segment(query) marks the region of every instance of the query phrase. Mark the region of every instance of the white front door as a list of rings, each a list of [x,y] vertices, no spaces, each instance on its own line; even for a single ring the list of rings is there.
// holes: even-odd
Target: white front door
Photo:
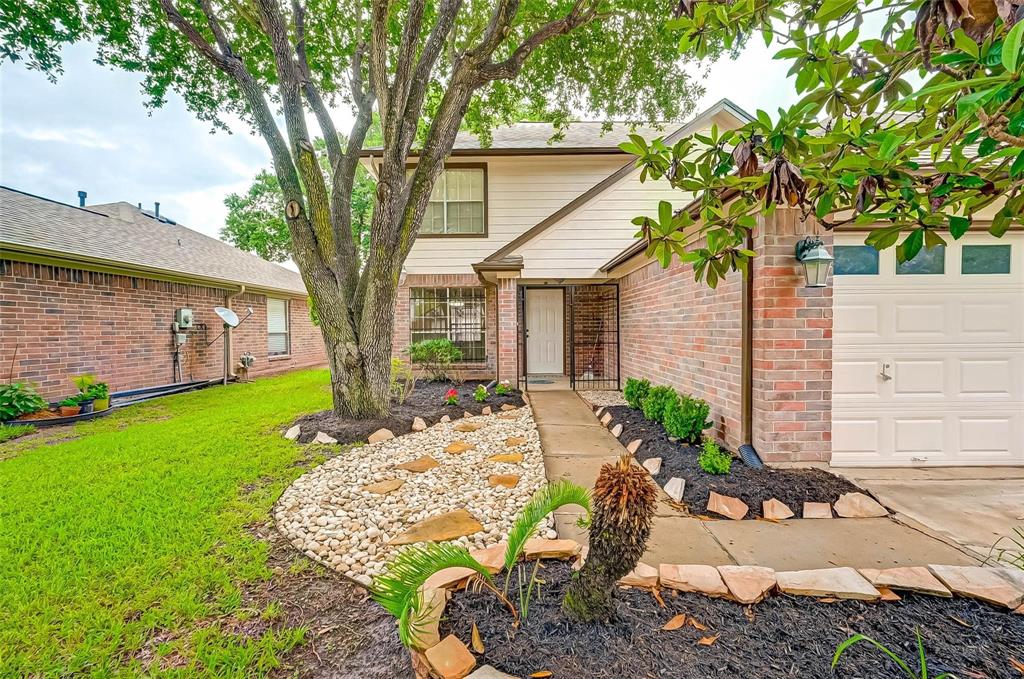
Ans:
[[[559,288],[535,288],[526,290],[526,343],[527,363],[526,368],[529,374],[562,374],[564,367],[564,307],[563,290]]]
[[[862,247],[864,234],[839,234],[835,241],[833,381],[832,464],[849,466],[1024,465],[1024,234],[1009,232],[1000,240],[984,234],[969,234],[956,242],[946,234],[947,247],[923,253],[899,274],[893,248],[879,253]]]

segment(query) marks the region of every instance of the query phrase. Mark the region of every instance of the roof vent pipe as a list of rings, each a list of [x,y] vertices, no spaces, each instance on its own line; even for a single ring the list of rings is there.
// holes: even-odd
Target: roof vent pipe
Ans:
[[[155,207],[155,217],[159,219],[160,215],[160,205],[159,201],[154,203]]]
[[[79,190],[77,193],[79,200],[79,207],[84,207],[86,204],[87,192],[83,190]]]

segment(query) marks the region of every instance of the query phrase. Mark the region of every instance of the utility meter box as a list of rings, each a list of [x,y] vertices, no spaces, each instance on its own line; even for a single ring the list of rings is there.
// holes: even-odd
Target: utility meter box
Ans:
[[[179,330],[186,330],[192,328],[194,320],[193,317],[193,311],[188,308],[178,308],[175,313],[175,321],[177,324]]]

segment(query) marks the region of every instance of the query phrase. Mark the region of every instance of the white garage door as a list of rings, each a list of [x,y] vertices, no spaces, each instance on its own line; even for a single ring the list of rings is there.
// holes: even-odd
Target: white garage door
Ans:
[[[944,247],[921,252],[913,261],[898,267],[893,248],[880,253],[863,245],[864,234],[837,234],[834,286],[833,405],[833,464],[849,466],[1024,465],[1024,234],[1015,232],[998,239],[985,235],[969,235]]]

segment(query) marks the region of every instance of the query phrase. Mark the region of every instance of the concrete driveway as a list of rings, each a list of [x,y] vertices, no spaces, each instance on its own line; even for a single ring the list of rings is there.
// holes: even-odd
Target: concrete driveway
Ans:
[[[949,541],[953,541],[984,557],[989,555],[992,545],[1003,536],[1010,535],[1015,527],[1024,526],[1024,467],[950,467],[946,468],[832,468],[832,472],[845,476],[875,495],[877,499],[896,513],[899,520]]]

